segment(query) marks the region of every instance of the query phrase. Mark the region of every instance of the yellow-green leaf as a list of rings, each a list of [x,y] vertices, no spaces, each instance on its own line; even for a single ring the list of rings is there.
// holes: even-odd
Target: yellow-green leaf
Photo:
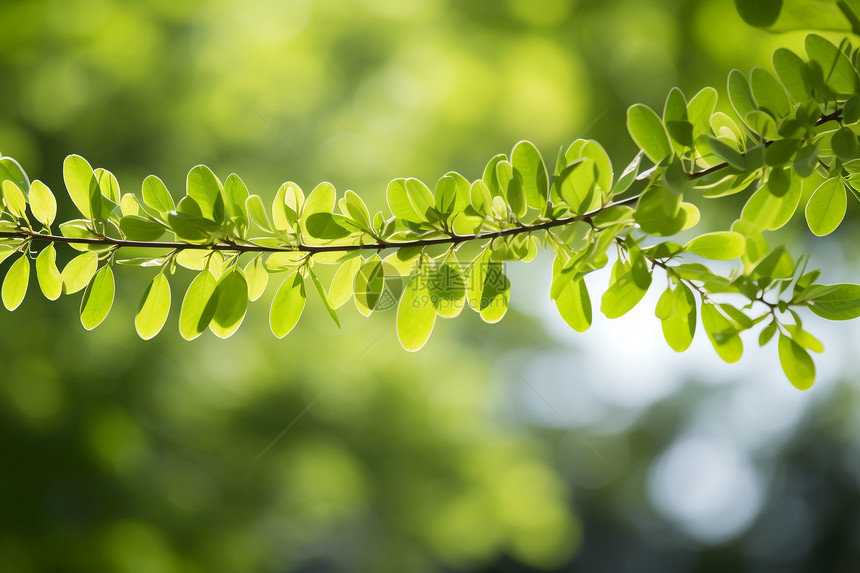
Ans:
[[[396,320],[396,330],[399,341],[404,349],[411,352],[417,351],[425,345],[434,327],[437,311],[432,302],[427,281],[420,273],[416,273],[411,280],[403,294],[398,305]]]
[[[274,297],[270,311],[270,324],[273,334],[279,338],[285,337],[296,325],[302,314],[306,300],[305,286],[303,278],[299,272],[293,272],[282,284]]]
[[[671,144],[667,133],[660,117],[648,106],[641,104],[635,104],[628,109],[627,125],[629,133],[637,144],[651,161],[656,164],[672,152]]]
[[[10,267],[4,279],[0,295],[2,295],[3,304],[8,310],[13,311],[21,304],[26,294],[29,282],[30,266],[29,260],[26,254],[22,254]]]
[[[746,241],[743,235],[739,233],[730,231],[716,232],[704,234],[694,238],[684,246],[684,250],[708,259],[715,260],[729,260],[738,258],[744,254]]]
[[[35,180],[31,185],[29,194],[31,210],[38,221],[49,227],[53,224],[56,216],[57,208],[56,200],[53,194],[47,186],[39,180]]]
[[[265,291],[268,281],[269,274],[264,265],[262,259],[262,255],[258,255],[247,264],[244,269],[245,278],[248,284],[248,297],[251,302],[258,300]]]
[[[187,340],[192,340],[198,337],[207,329],[215,312],[216,301],[212,300],[218,282],[209,270],[203,270],[190,284],[184,298],[180,309],[179,328],[181,336]]]
[[[70,260],[61,273],[64,293],[71,294],[80,291],[86,287],[98,269],[98,255],[93,252],[86,252]]]
[[[224,339],[228,338],[236,331],[243,321],[249,304],[248,295],[248,285],[243,273],[237,266],[225,273],[220,279],[212,298],[216,300],[214,313],[209,325],[210,330],[218,337]]]
[[[49,243],[39,254],[36,259],[35,265],[38,282],[43,293],[49,300],[56,300],[62,294],[63,286],[62,276],[56,265],[56,251],[53,243]]]
[[[171,302],[171,293],[169,283],[163,273],[159,273],[150,283],[141,300],[135,320],[135,330],[143,340],[149,340],[158,334],[163,327],[168,316]]]
[[[778,345],[779,356],[782,367],[789,381],[799,390],[807,390],[813,385],[815,376],[815,368],[813,360],[807,351],[801,346],[784,334],[780,334]]]
[[[847,207],[847,195],[845,185],[840,177],[832,177],[823,182],[815,191],[809,201],[806,208],[806,217],[810,229],[816,236],[825,236],[834,231],[842,221],[846,213]]]
[[[115,292],[114,276],[110,265],[105,265],[95,274],[85,290],[82,300],[80,314],[82,324],[86,330],[92,330],[106,318],[112,306]]]

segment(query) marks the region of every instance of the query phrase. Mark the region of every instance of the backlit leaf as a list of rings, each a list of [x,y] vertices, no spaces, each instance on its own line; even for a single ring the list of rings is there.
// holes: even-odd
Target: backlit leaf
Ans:
[[[56,252],[54,244],[50,242],[39,254],[36,259],[35,265],[38,282],[43,293],[49,300],[56,300],[62,294],[63,286],[62,278],[56,264]]]
[[[294,328],[301,316],[306,302],[306,295],[304,281],[299,272],[294,272],[280,286],[273,300],[269,316],[271,330],[276,337],[283,338]]]
[[[103,322],[112,307],[115,292],[114,275],[110,265],[104,265],[94,276],[86,288],[82,300],[80,314],[82,324],[86,330],[91,330]]]
[[[158,273],[148,286],[140,302],[138,311],[135,317],[135,330],[143,340],[149,340],[158,334],[162,329],[168,316],[171,302],[171,293],[169,283],[163,273]]]
[[[0,293],[4,305],[8,310],[13,311],[18,308],[22,302],[26,294],[29,282],[30,268],[30,263],[26,254],[22,254],[10,267],[5,276]]]

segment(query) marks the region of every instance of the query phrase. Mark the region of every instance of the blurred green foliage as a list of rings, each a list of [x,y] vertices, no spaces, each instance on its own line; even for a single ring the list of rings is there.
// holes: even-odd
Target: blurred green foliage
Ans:
[[[117,307],[100,329],[83,334],[73,305],[26,301],[15,314],[4,314],[0,337],[3,374],[0,384],[0,571],[348,571],[517,570],[525,567],[634,570],[718,570],[770,562],[738,543],[714,553],[684,541],[648,507],[644,485],[650,463],[683,427],[681,420],[706,400],[692,390],[637,414],[615,430],[587,430],[603,461],[556,416],[551,429],[523,414],[523,397],[509,388],[527,354],[561,350],[533,315],[515,314],[495,329],[472,321],[442,326],[423,352],[409,356],[397,349],[390,316],[348,321],[337,332],[320,305],[286,341],[272,340],[261,312],[250,311],[246,327],[225,343],[209,335],[185,344],[174,331],[146,344],[137,339],[130,319],[145,283],[133,269],[120,284]],[[178,188],[190,165],[206,162],[224,173],[242,173],[252,192],[271,198],[278,183],[289,178],[308,188],[323,178],[381,204],[387,180],[410,175],[432,180],[451,168],[475,177],[487,156],[525,137],[547,152],[582,135],[601,140],[613,156],[633,155],[624,127],[625,107],[637,101],[657,107],[673,84],[690,92],[726,77],[728,69],[767,63],[775,47],[801,48],[802,34],[772,36],[744,25],[729,3],[717,0],[505,1],[380,0],[212,1],[6,0],[0,6],[0,150],[20,160],[27,171],[59,189],[62,158],[76,152],[112,169],[127,186],[154,172]],[[856,418],[845,414],[796,450],[784,464],[823,489],[816,450],[847,452]],[[578,389],[590,357],[581,354],[553,380]],[[848,539],[841,554],[817,540],[803,554],[857,555]],[[857,392],[822,403],[852,411]],[[523,288],[512,303],[528,309],[531,292]],[[805,507],[815,507],[817,496],[797,487]],[[833,478],[849,492],[847,470]],[[827,539],[822,526],[813,540]],[[819,524],[839,521],[822,515]]]

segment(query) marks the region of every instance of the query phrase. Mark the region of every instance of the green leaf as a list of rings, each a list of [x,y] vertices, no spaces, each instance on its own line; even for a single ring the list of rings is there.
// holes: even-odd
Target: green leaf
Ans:
[[[105,265],[95,274],[85,290],[81,303],[80,316],[83,327],[87,330],[92,330],[104,321],[112,307],[115,291],[114,275],[110,265]]]
[[[812,93],[806,75],[806,63],[798,56],[790,50],[783,48],[779,48],[774,52],[773,59],[773,66],[781,82],[796,103],[812,99]]]
[[[817,64],[821,67],[825,83],[838,94],[844,94],[853,95],[860,87],[860,78],[847,56],[836,46],[821,36],[814,34],[808,34],[805,40],[806,51],[810,61]]]
[[[405,183],[406,193],[409,201],[414,211],[419,217],[418,222],[427,221],[431,222],[439,219],[435,212],[435,200],[431,191],[423,182],[415,178],[408,178]]]
[[[13,181],[20,189],[25,190],[30,187],[30,183],[25,172],[17,161],[10,157],[0,157],[0,182],[7,180]]]
[[[142,196],[145,203],[149,206],[161,213],[165,213],[175,210],[175,205],[174,201],[162,180],[153,174],[144,179],[142,186]]]
[[[540,153],[534,144],[529,141],[520,141],[514,147],[511,154],[511,162],[515,170],[521,175],[522,187],[528,206],[537,209],[542,209],[546,204],[548,196],[548,185],[549,179],[545,163]]]
[[[22,302],[26,294],[29,282],[30,266],[29,260],[25,252],[10,267],[4,279],[0,293],[4,305],[8,310],[13,311],[18,308]]]
[[[631,310],[644,297],[651,282],[651,275],[647,267],[647,263],[641,254],[635,255],[631,252],[631,263],[621,259],[617,260],[613,267],[610,283],[601,300],[601,312],[609,318],[614,319],[622,316]]]
[[[224,183],[224,192],[225,204],[228,216],[238,231],[241,236],[246,236],[249,219],[246,204],[249,194],[247,187],[240,177],[235,174],[231,174]],[[296,185],[288,182],[288,185],[295,186]],[[297,215],[292,220],[298,220]],[[301,193],[300,189],[297,193]]]
[[[735,325],[724,316],[714,304],[704,303],[701,309],[702,324],[714,348],[721,359],[728,363],[735,363],[741,358],[743,351],[743,343],[737,332]]]
[[[92,224],[84,219],[67,221],[59,225],[60,233],[66,237],[76,239],[99,239],[98,235],[94,234],[89,227]],[[87,250],[100,251],[108,250],[111,246],[95,243],[70,243],[70,246],[75,249],[85,251]]]
[[[322,212],[310,214],[305,220],[305,231],[310,238],[326,241],[341,239],[349,236],[352,232],[350,222],[348,218],[344,216],[331,213]]]
[[[10,180],[2,181],[3,201],[11,214],[18,219],[27,219],[26,211],[27,201],[25,196],[22,191],[15,183]]]
[[[412,352],[418,351],[425,345],[431,334],[435,323],[437,310],[432,303],[430,293],[427,287],[427,281],[420,273],[416,273],[411,279],[402,296],[398,305],[396,317],[396,330],[398,339],[405,350]]]
[[[482,178],[482,180],[490,192],[492,197],[501,196],[502,192],[497,177],[496,165],[502,161],[507,161],[507,157],[503,154],[498,154],[491,159],[485,167]]]
[[[123,217],[120,221],[120,228],[127,239],[137,241],[152,242],[160,238],[165,232],[165,228],[160,224],[148,218],[137,215],[130,215]]]
[[[385,270],[379,255],[374,255],[362,263],[354,279],[354,295],[355,304],[359,312],[365,316],[369,316],[376,307],[381,298],[385,284]]]
[[[319,184],[313,189],[303,205],[300,222],[302,228],[306,228],[307,220],[310,216],[319,213],[332,213],[336,202],[336,192],[335,187],[330,183],[324,182]]]
[[[178,239],[194,243],[206,243],[212,239],[212,233],[217,232],[219,227],[217,224],[201,216],[189,215],[182,212],[170,212],[167,217],[167,221],[172,231],[176,234]],[[180,207],[193,203],[193,199],[187,197],[180,201]]]
[[[38,282],[43,293],[49,300],[56,300],[62,294],[63,286],[62,278],[56,264],[56,251],[53,243],[49,243],[39,254],[36,259],[35,265]]]
[[[633,224],[635,215],[635,209],[626,205],[613,205],[602,210],[590,220],[596,229],[601,229],[620,224]]]
[[[751,78],[751,87],[754,98],[759,108],[767,112],[776,119],[779,119],[786,116],[790,113],[790,107],[788,98],[785,90],[776,78],[769,72],[761,68],[756,67],[752,69]]]
[[[217,301],[209,328],[217,337],[224,339],[228,338],[236,331],[243,321],[249,304],[248,295],[248,285],[241,268],[234,267],[220,278],[212,297]]]
[[[446,218],[450,217],[453,213],[465,207],[466,205],[458,204],[459,200],[457,185],[457,181],[452,177],[447,175],[440,178],[437,182],[435,192],[435,209]]]
[[[80,212],[89,220],[100,215],[93,213],[91,198],[101,194],[96,177],[90,164],[83,158],[77,155],[69,155],[64,162],[63,169],[64,181],[71,199]]]
[[[738,258],[744,254],[746,242],[744,236],[739,233],[728,231],[723,232],[714,232],[701,235],[689,241],[684,247],[685,251],[713,260],[729,260]]]
[[[486,217],[491,213],[493,198],[486,184],[481,180],[477,180],[471,185],[470,196],[470,203],[476,213],[483,217]]]
[[[267,233],[273,233],[273,228],[272,223],[270,222],[261,197],[257,195],[250,195],[246,201],[245,206],[251,220],[263,231]]]
[[[798,325],[785,325],[785,329],[793,340],[804,348],[813,352],[820,353],[824,352],[824,347],[823,343],[810,333]]]
[[[774,174],[778,172],[773,169],[767,182],[754,193],[747,202],[742,212],[742,219],[752,222],[757,230],[776,230],[787,224],[797,209],[801,198],[803,180],[798,177],[791,177],[789,186],[786,192],[780,196],[776,195],[772,190],[771,182],[774,178]]]
[[[333,308],[337,309],[345,304],[353,297],[355,277],[362,265],[363,261],[359,256],[348,260],[341,264],[335,273],[329,289],[329,299]]]
[[[728,80],[728,93],[731,104],[740,119],[749,125],[746,121],[747,114],[758,109],[753,96],[749,82],[744,74],[737,70],[733,70],[729,73]]]
[[[436,210],[440,213],[444,213],[447,219],[452,219],[454,215],[460,213],[469,206],[470,194],[470,184],[468,180],[460,174],[456,172],[449,172],[438,180],[435,192]]]
[[[613,175],[613,168],[609,156],[603,147],[596,140],[586,140],[582,145],[579,151],[579,157],[591,160],[594,164],[591,173],[594,179],[598,193],[589,208],[592,209],[600,205],[601,197],[609,193],[612,189]]]
[[[298,218],[288,216],[285,198],[288,187],[288,183],[284,183],[279,188],[273,200],[272,209],[272,221],[274,229],[283,233],[296,225]]]
[[[269,272],[276,272],[288,270],[293,270],[303,262],[307,257],[307,253],[296,250],[294,251],[283,251],[274,253],[268,256],[265,265]]]
[[[283,338],[294,328],[301,316],[306,302],[306,295],[304,281],[300,273],[296,271],[286,279],[279,288],[272,302],[269,319],[272,332],[278,338]]]
[[[556,185],[562,198],[572,212],[576,214],[580,214],[588,212],[594,204],[600,202],[600,198],[596,191],[596,164],[588,158],[580,158],[567,166],[556,178]]]
[[[459,315],[466,303],[466,280],[461,265],[452,251],[443,261],[438,261],[429,269],[428,288],[431,303],[442,318],[453,318]]]
[[[64,294],[72,294],[81,290],[87,286],[98,269],[98,255],[94,252],[85,252],[69,261],[61,273]]]
[[[812,296],[805,297],[809,302],[809,307],[812,312],[821,317],[830,320],[848,320],[860,317],[860,285],[850,284],[837,284],[835,285],[819,285]]]
[[[708,136],[707,140],[710,145],[712,152],[718,157],[736,169],[741,170],[746,170],[746,159],[738,150],[718,139]]]
[[[671,89],[668,96],[664,107],[663,120],[667,132],[671,140],[676,151],[680,154],[693,147],[694,143],[693,138],[694,125],[688,120],[687,111],[687,102],[683,92],[676,87]]]
[[[592,323],[592,310],[591,301],[585,281],[581,275],[569,273],[571,276],[564,280],[564,284],[554,301],[560,315],[571,328],[578,332],[586,332]]]
[[[47,186],[39,180],[36,180],[31,184],[29,193],[30,205],[31,210],[36,219],[49,228],[56,218],[57,206],[56,200],[53,194]]]
[[[336,310],[332,305],[324,287],[317,276],[311,268],[309,268],[309,273],[313,283],[323,303],[329,314],[337,326],[340,327],[340,322]]]
[[[423,220],[413,207],[409,199],[406,189],[406,179],[395,179],[390,182],[386,191],[386,196],[389,208],[394,216],[405,221],[418,222]]]
[[[293,182],[287,182],[284,199],[287,210],[287,216],[292,220],[299,220],[304,205],[305,199],[304,194],[299,185]]]
[[[619,176],[611,191],[610,195],[613,196],[623,193],[628,190],[635,180],[638,175],[641,162],[644,152],[640,151]]]
[[[664,337],[671,348],[677,352],[682,352],[688,349],[694,337],[697,321],[696,301],[692,291],[686,285],[680,284],[674,289],[667,289],[663,294],[658,302],[657,309],[658,316],[661,320],[661,325]]]
[[[506,313],[510,297],[510,283],[504,272],[503,263],[490,260],[490,250],[486,250],[473,261],[467,281],[467,297],[470,307],[480,314],[482,319],[488,323],[494,323],[500,321]]]
[[[221,182],[206,165],[197,165],[189,171],[186,181],[186,194],[194,200],[200,208],[201,216],[212,221],[222,222],[224,215],[223,187]]]
[[[807,144],[800,148],[795,157],[793,165],[795,170],[800,177],[804,178],[808,177],[814,173],[817,164],[819,144],[811,145]]]
[[[847,205],[847,194],[842,178],[834,177],[823,182],[815,191],[809,201],[806,208],[806,218],[810,229],[816,236],[825,236],[834,231],[842,221],[846,213]]]
[[[527,212],[528,207],[526,197],[523,188],[522,178],[518,171],[514,171],[512,164],[507,161],[501,161],[496,165],[497,177],[500,187],[503,191],[502,197],[506,200],[513,214],[518,217],[523,217]]]
[[[636,143],[653,163],[657,164],[668,155],[672,153],[672,148],[665,128],[659,116],[650,108],[642,104],[635,104],[628,109],[627,123],[628,131]]]
[[[838,157],[844,161],[849,161],[858,157],[858,150],[860,150],[860,145],[858,145],[858,138],[850,128],[843,127],[835,131],[831,139],[831,144],[833,151]]]
[[[710,125],[710,118],[714,111],[718,97],[717,91],[711,87],[706,87],[699,92],[688,102],[687,109],[687,114],[688,120],[693,124],[695,131],[702,133],[708,133]]]
[[[140,302],[138,311],[135,317],[135,329],[141,339],[148,340],[156,336],[162,329],[168,317],[171,301],[171,294],[169,282],[163,273],[158,273],[148,286]]]
[[[214,315],[218,299],[213,300],[217,285],[217,280],[207,268],[197,275],[191,283],[186,292],[180,309],[179,328],[181,336],[186,340],[193,340],[200,336],[208,327]]]
[[[779,167],[790,163],[794,155],[800,148],[800,142],[796,140],[782,139],[773,142],[765,151],[765,161],[768,166],[775,167]]]
[[[244,273],[248,286],[248,297],[251,302],[258,300],[264,294],[268,281],[269,273],[263,265],[262,254],[255,257],[247,263],[244,269]]]
[[[853,95],[844,103],[842,112],[843,120],[843,124],[846,125],[856,124],[860,119],[860,96],[856,95]]]
[[[762,347],[766,345],[773,337],[777,331],[777,324],[776,320],[772,320],[760,333],[759,338],[759,346]]]
[[[90,198],[93,220],[101,223],[107,220],[115,210],[120,201],[120,191],[118,181],[112,173],[102,168],[98,168],[93,171],[97,182],[97,188],[92,190]]]
[[[735,6],[739,14],[743,20],[752,26],[766,28],[774,24],[777,20],[780,14],[784,0],[735,0]]]
[[[685,226],[687,219],[687,212],[681,209],[682,200],[681,196],[660,185],[652,185],[643,192],[636,207],[635,219],[644,233],[657,236],[668,236],[680,232]]]
[[[114,174],[107,170],[102,168],[98,168],[94,170],[94,174],[98,180],[100,193],[105,198],[115,207],[120,201],[120,192],[118,180]],[[105,218],[113,208],[103,211]]]
[[[347,190],[343,200],[349,217],[353,222],[358,224],[363,230],[371,231],[373,230],[370,213],[365,203],[357,194],[350,190]]]
[[[813,385],[815,376],[815,368],[813,360],[806,350],[786,335],[780,334],[778,346],[780,362],[787,377],[793,386],[800,390],[807,390]]]

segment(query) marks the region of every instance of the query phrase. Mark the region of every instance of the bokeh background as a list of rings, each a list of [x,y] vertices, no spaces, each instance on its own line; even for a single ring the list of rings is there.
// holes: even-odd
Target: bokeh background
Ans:
[[[345,307],[340,331],[312,299],[298,328],[282,342],[269,333],[265,300],[252,306],[244,326],[227,342],[208,334],[192,343],[182,341],[175,326],[181,290],[174,286],[174,308],[167,329],[152,342],[137,339],[132,319],[150,272],[120,268],[117,301],[109,319],[92,333],[82,331],[72,298],[48,304],[34,289],[19,311],[0,314],[0,571],[228,572],[515,572],[544,570],[594,572],[853,571],[860,560],[860,399],[857,380],[858,325],[808,323],[826,343],[815,388],[803,394],[793,389],[780,373],[775,348],[757,349],[752,337],[739,365],[722,366],[700,332],[691,351],[677,356],[663,343],[653,310],[659,285],[634,312],[614,322],[597,315],[592,331],[580,336],[566,327],[549,300],[550,260],[543,258],[528,266],[510,265],[513,307],[502,324],[487,327],[472,315],[440,323],[423,351],[408,355],[395,341],[392,311],[364,319]],[[635,152],[624,127],[626,106],[639,101],[657,107],[674,84],[691,94],[707,84],[723,89],[728,70],[767,64],[776,46],[802,47],[803,33],[769,34],[744,25],[728,0],[479,0],[288,0],[213,1],[5,0],[0,4],[0,152],[17,158],[31,175],[60,190],[62,158],[75,152],[116,173],[125,190],[137,190],[144,175],[156,173],[179,195],[189,167],[205,162],[223,177],[234,171],[266,199],[288,178],[309,189],[323,179],[356,191],[380,209],[389,179],[413,175],[431,182],[452,168],[477,179],[486,160],[522,139],[533,140],[548,158],[579,136],[598,138],[620,166]],[[802,220],[777,239],[814,253],[827,281],[858,280],[855,207],[834,239],[809,244]],[[723,221],[740,212],[741,202],[723,201],[702,207]],[[598,294],[609,277],[597,272],[588,280]]]

